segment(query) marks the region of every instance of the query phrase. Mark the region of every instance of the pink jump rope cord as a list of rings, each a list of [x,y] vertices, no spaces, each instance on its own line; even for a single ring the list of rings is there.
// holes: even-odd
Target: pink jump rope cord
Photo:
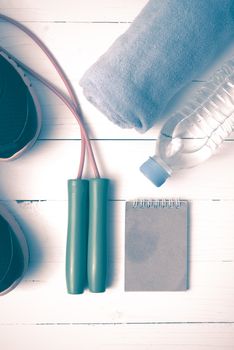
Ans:
[[[17,64],[34,76],[45,85],[52,91],[65,103],[76,119],[79,125],[81,133],[81,151],[79,168],[77,178],[81,178],[82,176],[84,165],[86,147],[87,147],[87,151],[90,158],[91,165],[93,169],[95,177],[99,178],[100,177],[99,173],[93,152],[92,147],[82,120],[78,112],[79,105],[77,97],[71,84],[62,68],[55,57],[41,40],[30,30],[26,27],[20,23],[11,18],[4,15],[0,14],[0,19],[8,22],[17,27],[30,37],[42,50],[46,55],[53,65],[59,75],[65,86],[72,101],[72,104],[69,100],[58,88],[46,79],[36,72],[18,60],[6,50],[0,47],[1,50],[14,59]]]

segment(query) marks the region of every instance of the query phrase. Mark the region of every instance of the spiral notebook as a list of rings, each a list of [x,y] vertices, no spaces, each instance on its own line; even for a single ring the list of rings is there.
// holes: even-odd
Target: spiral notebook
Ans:
[[[188,232],[187,228],[188,224],[188,202],[183,200],[139,200],[126,202],[125,231],[125,291],[183,291],[188,289]]]

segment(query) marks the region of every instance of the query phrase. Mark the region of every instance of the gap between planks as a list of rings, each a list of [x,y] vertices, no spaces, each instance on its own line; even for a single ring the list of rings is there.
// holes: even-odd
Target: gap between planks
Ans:
[[[0,327],[3,326],[88,326],[104,326],[133,325],[193,325],[214,324],[225,324],[230,325],[234,324],[234,321],[185,321],[183,322],[52,322],[30,323],[0,323]]]

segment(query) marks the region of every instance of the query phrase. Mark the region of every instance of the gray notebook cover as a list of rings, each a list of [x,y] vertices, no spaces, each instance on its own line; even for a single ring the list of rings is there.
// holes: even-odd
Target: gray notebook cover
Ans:
[[[187,252],[188,248],[187,221],[187,212],[188,205],[187,201],[155,200],[151,201],[130,201],[126,203],[125,230],[125,291],[183,291],[188,289],[188,266]]]

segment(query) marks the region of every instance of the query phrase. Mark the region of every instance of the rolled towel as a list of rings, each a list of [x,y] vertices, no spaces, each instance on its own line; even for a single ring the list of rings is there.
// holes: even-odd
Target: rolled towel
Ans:
[[[218,52],[223,49],[233,37],[234,21],[234,0],[150,0],[125,33],[119,37],[109,49],[85,74],[80,82],[86,97],[113,122],[124,128],[134,128],[141,132],[145,132],[153,126],[171,98],[184,86],[204,70]]]

